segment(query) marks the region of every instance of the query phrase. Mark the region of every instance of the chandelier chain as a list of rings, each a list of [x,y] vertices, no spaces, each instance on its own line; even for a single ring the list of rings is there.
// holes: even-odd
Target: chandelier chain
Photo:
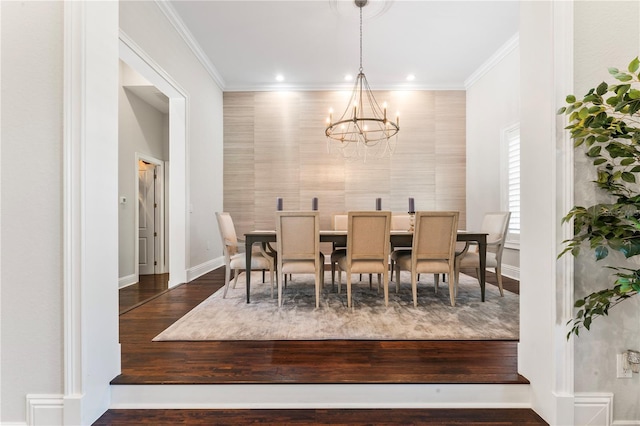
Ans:
[[[360,65],[359,70],[361,74],[363,70],[362,60],[363,46],[363,41],[362,18],[362,7],[360,7],[360,55]]]

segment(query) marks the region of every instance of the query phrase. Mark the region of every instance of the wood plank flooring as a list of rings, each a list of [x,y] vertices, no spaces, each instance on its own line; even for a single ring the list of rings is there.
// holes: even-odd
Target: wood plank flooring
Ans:
[[[151,342],[152,338],[222,286],[224,269],[218,269],[192,282],[166,291],[152,281],[127,288],[129,294],[138,289],[140,295],[131,294],[121,298],[120,339],[122,346],[122,374],[113,380],[112,384],[268,383],[528,383],[525,378],[517,374],[517,341],[310,341],[198,342]],[[109,410],[93,425],[167,425],[184,424],[199,425],[256,423],[265,425],[304,424],[360,425],[417,424],[440,425],[547,425],[536,413],[528,409],[344,409],[336,410],[310,409],[306,410]],[[505,277],[503,286],[510,291],[518,293],[519,282]],[[487,273],[488,283],[495,283],[495,275]],[[463,271],[471,276],[475,271]]]
[[[275,425],[348,425],[352,426],[367,425],[454,425],[477,426],[482,425],[521,426],[548,425],[533,410],[521,409],[379,409],[375,410],[359,409],[325,410],[315,410],[108,410],[93,426],[122,425],[137,425],[150,424],[158,426],[163,425],[187,424],[191,425],[248,424]]]
[[[122,314],[141,305],[168,290],[168,284],[169,274],[157,274],[155,275],[140,275],[138,283],[125,287],[119,290],[119,313]]]
[[[112,384],[209,384],[232,383],[527,383],[526,379],[517,373],[517,341],[226,341],[192,342],[151,342],[155,336],[222,286],[224,274],[222,267],[190,283],[179,286],[161,294],[148,302],[120,316],[120,340],[122,347],[122,374],[115,378]]]

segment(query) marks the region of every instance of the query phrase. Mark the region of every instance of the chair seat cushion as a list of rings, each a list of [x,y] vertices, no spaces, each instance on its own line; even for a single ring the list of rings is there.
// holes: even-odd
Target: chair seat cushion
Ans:
[[[259,253],[252,253],[251,262],[251,269],[270,269],[271,261],[263,256]],[[230,260],[230,269],[246,269],[246,253],[239,253],[232,256]]]
[[[450,273],[449,264],[447,260],[433,259],[428,260],[418,260],[416,267],[416,273]],[[409,254],[398,257],[399,258],[395,260],[400,268],[406,270],[411,270],[411,254],[409,250]]]
[[[391,254],[391,258],[393,261],[397,261],[399,257],[407,256],[408,255],[410,260],[411,254],[411,249],[397,249],[399,250],[394,250]]]
[[[387,262],[380,260],[352,260],[351,267],[351,273],[384,273],[388,266]],[[338,259],[337,263],[340,269],[347,272],[347,260],[346,256]]]
[[[331,254],[331,261],[332,263],[337,262],[337,260],[341,257],[345,257],[346,255],[346,248],[341,248],[343,249],[338,249],[334,250]]]
[[[472,252],[468,252],[458,260],[460,267],[470,267],[477,268],[479,265],[479,257],[478,253]],[[496,254],[491,252],[486,252],[486,267],[491,267],[493,268],[497,267],[497,263]]]
[[[283,262],[282,267],[282,273],[288,274],[301,273],[315,273],[315,260],[288,260]],[[320,264],[322,268],[324,264],[324,257],[323,253],[320,253]]]

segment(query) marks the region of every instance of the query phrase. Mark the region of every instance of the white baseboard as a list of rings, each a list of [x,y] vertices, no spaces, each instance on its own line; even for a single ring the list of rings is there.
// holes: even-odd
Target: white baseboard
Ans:
[[[26,397],[26,412],[27,420],[26,424],[30,426],[58,426],[64,424],[63,419],[64,404],[63,395],[53,394],[28,394]]]
[[[111,409],[224,409],[297,409],[392,408],[531,408],[529,384],[519,384],[490,385],[482,384],[467,385],[403,384],[282,384],[228,385],[111,385]]]
[[[613,423],[613,393],[575,393],[574,420],[576,425],[587,426],[611,426]]]
[[[218,268],[224,265],[224,257],[220,256],[222,257],[215,258],[187,270],[187,282],[190,282],[209,272]]]
[[[501,270],[502,275],[515,280],[520,280],[520,268],[518,267],[503,264]]]
[[[119,278],[118,283],[118,288],[120,289],[137,283],[138,281],[138,277],[135,273],[130,275]]]
[[[612,426],[623,426],[640,425],[640,420],[617,420],[612,423]]]

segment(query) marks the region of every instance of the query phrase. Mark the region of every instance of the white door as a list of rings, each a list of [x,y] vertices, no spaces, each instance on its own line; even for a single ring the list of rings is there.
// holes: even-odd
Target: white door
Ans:
[[[154,274],[157,262],[155,249],[156,245],[157,232],[156,227],[156,211],[157,205],[155,191],[155,184],[156,166],[141,160],[138,162],[139,190],[139,236],[139,275],[145,275]]]

